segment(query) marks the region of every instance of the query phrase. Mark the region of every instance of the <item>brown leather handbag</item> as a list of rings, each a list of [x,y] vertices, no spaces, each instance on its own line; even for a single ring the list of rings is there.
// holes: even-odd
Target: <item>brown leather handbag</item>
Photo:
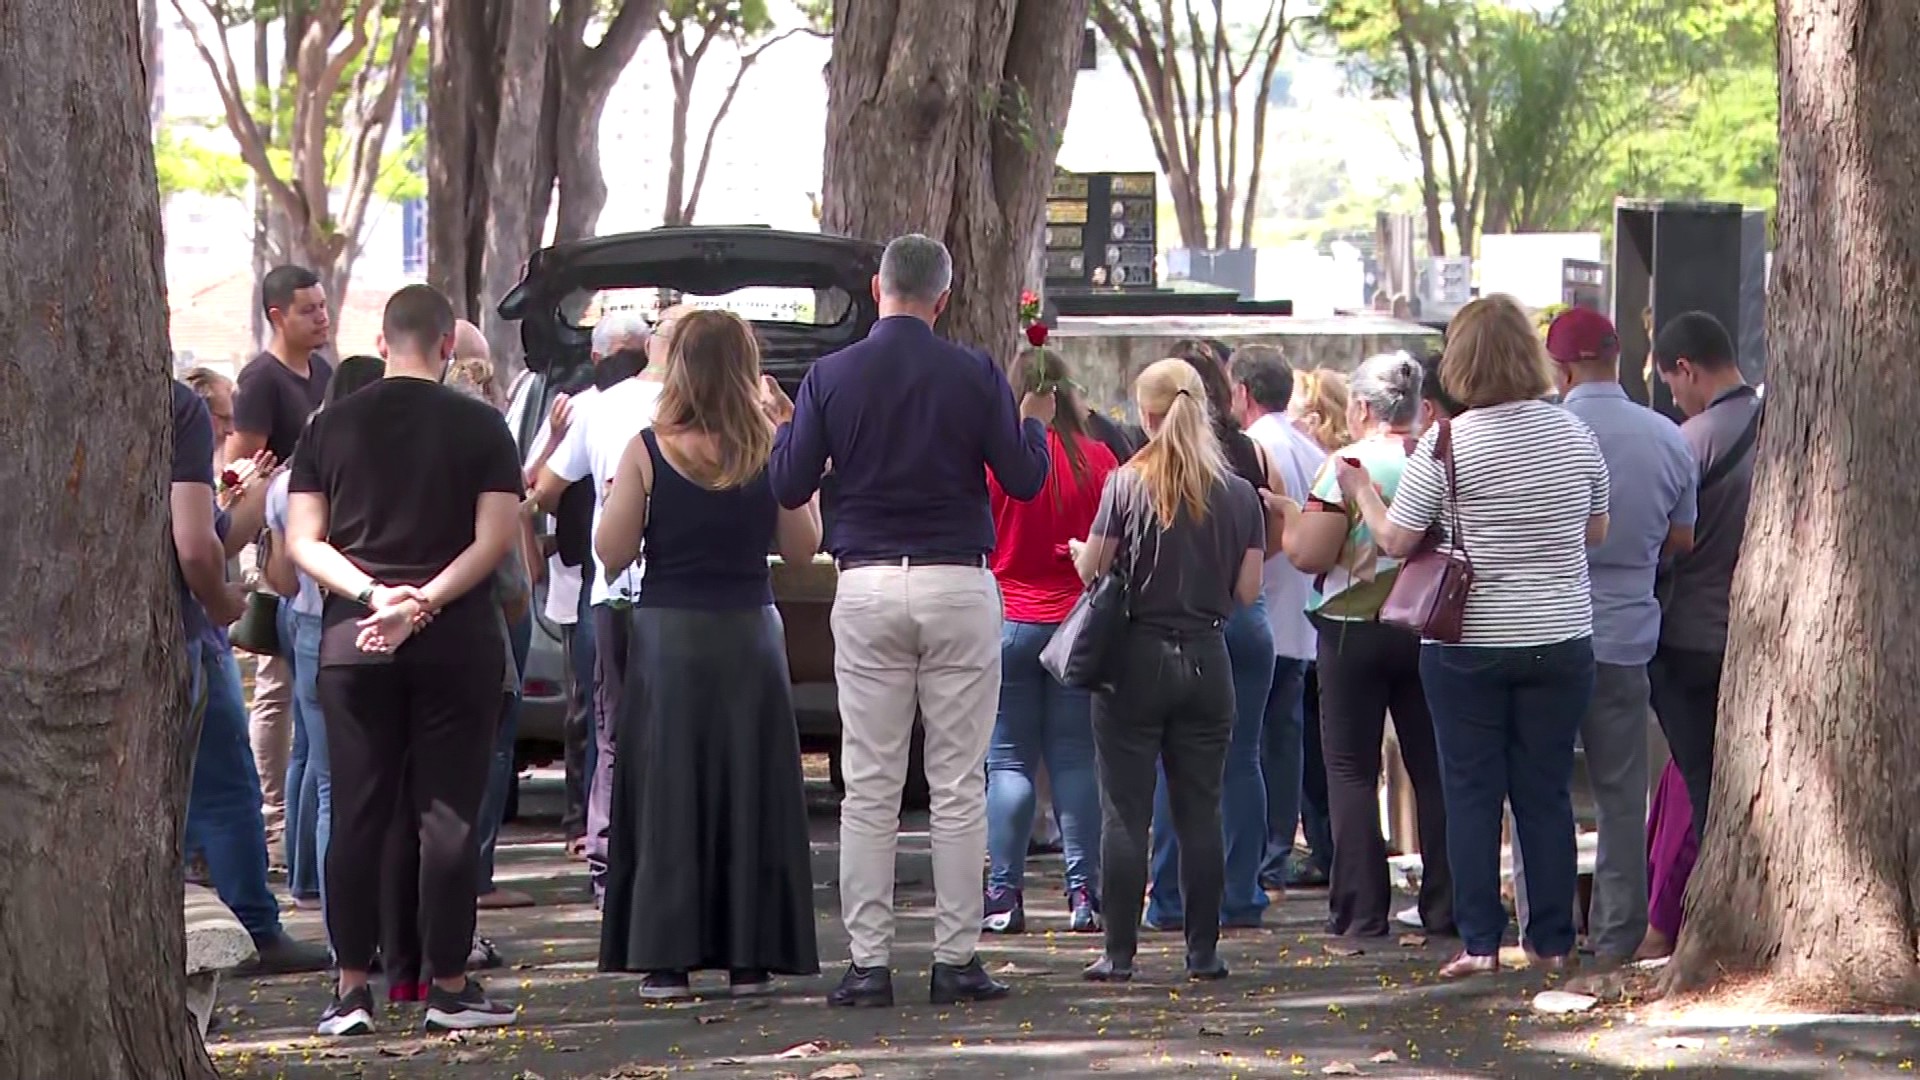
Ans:
[[[1430,531],[1419,550],[1403,562],[1378,616],[1382,623],[1410,629],[1420,634],[1423,640],[1456,645],[1462,637],[1465,610],[1473,581],[1473,568],[1466,549],[1459,516],[1457,483],[1450,421],[1441,419],[1434,447],[1434,457],[1444,465],[1447,481],[1446,503],[1450,512],[1450,543],[1444,547],[1435,531]]]

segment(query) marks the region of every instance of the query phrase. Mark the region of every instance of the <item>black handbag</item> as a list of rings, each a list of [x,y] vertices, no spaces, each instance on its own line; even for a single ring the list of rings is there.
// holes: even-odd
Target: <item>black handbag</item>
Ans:
[[[229,630],[229,640],[234,647],[257,656],[276,657],[283,655],[277,619],[281,598],[271,592],[253,591],[248,594],[245,613]]]
[[[1040,653],[1039,660],[1044,669],[1062,684],[1079,690],[1110,691],[1119,674],[1120,659],[1130,620],[1130,592],[1125,575],[1120,571],[1117,564],[1087,586]]]

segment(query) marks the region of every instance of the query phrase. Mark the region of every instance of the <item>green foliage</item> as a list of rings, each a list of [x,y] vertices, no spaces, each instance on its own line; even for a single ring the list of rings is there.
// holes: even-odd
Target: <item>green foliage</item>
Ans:
[[[765,0],[667,0],[661,11],[661,25],[673,33],[697,26],[705,32],[741,42],[767,34],[773,29],[774,23]]]
[[[1313,37],[1337,51],[1355,87],[1382,98],[1403,100],[1427,129],[1439,204],[1492,230],[1593,229],[1608,225],[1615,194],[1722,198],[1771,207],[1777,156],[1773,0],[1569,0],[1534,8],[1491,0],[1329,0],[1313,23]],[[1464,248],[1475,229],[1461,229]]]
[[[1715,73],[1687,96],[1674,123],[1629,136],[1610,163],[1603,182],[1610,193],[1633,197],[1694,199],[1734,202],[1772,212],[1776,203],[1779,159],[1777,73],[1771,64],[1753,63]]]
[[[254,174],[237,154],[207,147],[203,140],[192,137],[194,132],[213,130],[220,125],[171,120],[161,126],[155,137],[154,145],[160,192],[163,198],[174,194],[185,193],[246,198]]]

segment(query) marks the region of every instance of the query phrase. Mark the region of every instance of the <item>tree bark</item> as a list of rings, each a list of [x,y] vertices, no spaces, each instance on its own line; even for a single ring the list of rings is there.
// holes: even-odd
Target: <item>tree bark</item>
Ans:
[[[499,105],[497,42],[500,0],[434,0],[430,39],[429,121],[426,134],[428,185],[428,281],[450,298],[460,316],[478,320],[480,313],[481,256],[484,251],[489,172]]]
[[[489,220],[482,260],[483,299],[480,324],[487,337],[494,365],[504,386],[525,366],[517,324],[499,317],[497,303],[520,279],[544,221],[532,221],[529,214],[538,162],[528,150],[537,140],[545,94],[550,25],[548,0],[510,0],[503,24],[502,87],[489,181]]]
[[[913,231],[944,239],[955,258],[954,296],[942,328],[954,339],[986,350],[1004,362],[1018,345],[1018,296],[1027,279],[1032,246],[1043,225],[1044,200],[1074,85],[1088,0],[955,0],[932,6],[906,0],[836,4],[829,90],[822,221],[826,231],[880,241]]]
[[[598,43],[589,48],[582,38],[592,0],[561,0],[553,48],[561,54],[558,116],[550,123],[555,135],[554,180],[557,186],[555,242],[593,236],[607,197],[599,147],[600,123],[611,90],[655,25],[663,0],[622,0]],[[544,222],[546,205],[542,203],[539,216]]]
[[[184,1005],[181,837],[192,745],[164,492],[171,439],[161,225],[136,5],[120,0],[12,0],[0,4],[0,98],[11,106],[0,132],[0,373],[0,408],[8,418],[9,467],[0,474],[0,570],[10,592],[0,611],[0,826],[0,1076],[142,1080],[214,1077]]]
[[[1910,91],[1912,58],[1920,40],[1914,6],[1861,0],[1781,0],[1779,7],[1780,121],[1779,243],[1770,305],[1767,416],[1756,450],[1756,477],[1734,592],[1713,785],[1701,856],[1689,887],[1687,921],[1668,975],[1669,990],[1689,991],[1756,974],[1780,997],[1832,1007],[1920,1004],[1920,968],[1915,957],[1916,896],[1920,896],[1920,744],[1913,736],[1914,688],[1920,684],[1920,638],[1911,615],[1920,568],[1910,525],[1917,487],[1909,464],[1920,391],[1905,370],[1920,324],[1920,169],[1920,105]]]

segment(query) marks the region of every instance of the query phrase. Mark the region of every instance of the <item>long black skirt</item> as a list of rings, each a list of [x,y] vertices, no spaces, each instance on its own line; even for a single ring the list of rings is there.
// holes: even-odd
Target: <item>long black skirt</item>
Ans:
[[[763,969],[776,974],[810,975],[818,973],[811,864],[801,761],[780,617],[771,606],[747,610],[634,609],[626,691],[619,721],[599,969],[636,972]]]

